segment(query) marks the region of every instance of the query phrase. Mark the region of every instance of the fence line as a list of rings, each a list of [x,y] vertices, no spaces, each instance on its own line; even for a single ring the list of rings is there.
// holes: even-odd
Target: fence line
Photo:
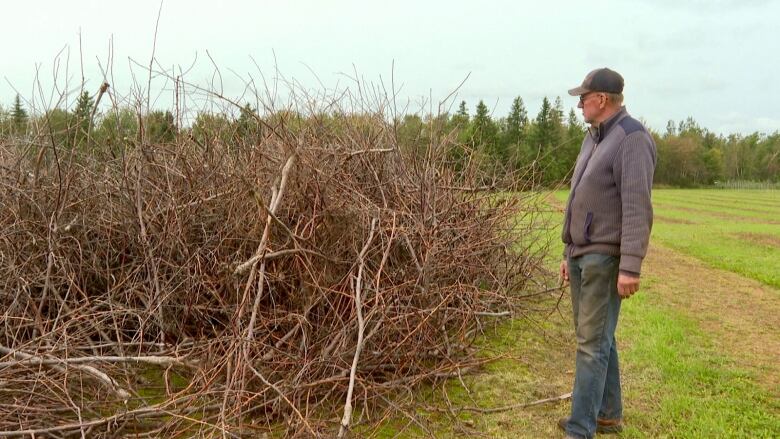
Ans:
[[[745,181],[741,180],[737,180],[735,181],[730,181],[722,182],[716,181],[713,186],[718,189],[780,189],[780,182]]]

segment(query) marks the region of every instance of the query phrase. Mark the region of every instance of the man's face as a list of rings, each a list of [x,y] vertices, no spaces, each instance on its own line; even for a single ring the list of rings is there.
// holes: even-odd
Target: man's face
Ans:
[[[578,108],[582,109],[583,115],[585,122],[591,124],[599,122],[599,116],[603,112],[606,96],[602,93],[594,92],[590,92],[579,96]]]

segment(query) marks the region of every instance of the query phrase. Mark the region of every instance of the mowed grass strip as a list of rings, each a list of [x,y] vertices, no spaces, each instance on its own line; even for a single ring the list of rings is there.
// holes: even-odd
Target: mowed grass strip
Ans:
[[[653,296],[658,293],[652,282],[646,282],[642,292],[624,303],[617,337],[626,347],[622,352],[626,430],[622,437],[631,438],[780,438],[780,402],[768,390],[756,384],[754,375],[736,365],[742,360],[717,350],[712,340],[696,323],[682,312],[653,300]]]
[[[653,191],[653,203],[658,208],[683,210],[691,212],[695,215],[707,215],[722,218],[734,217],[738,218],[749,218],[771,222],[780,222],[780,191],[744,191],[740,194],[735,191],[723,191],[711,189],[697,189],[693,190],[677,189],[658,189]]]
[[[756,280],[776,288],[780,288],[780,249],[775,238],[780,238],[780,214],[774,216],[739,210],[738,204],[728,212],[737,212],[737,215],[725,214],[725,209],[715,206],[692,209],[684,207],[696,203],[705,196],[709,199],[724,197],[724,203],[727,198],[737,196],[748,201],[753,197],[773,201],[780,207],[780,191],[732,191],[710,190],[657,190],[653,192],[654,201],[659,200],[655,209],[658,216],[653,228],[652,240],[699,259],[709,266],[731,271]],[[675,205],[666,204],[670,198],[676,198]],[[761,240],[762,235],[767,239]]]
[[[772,245],[771,240],[764,243],[758,243],[738,233],[757,232],[755,228],[740,227],[718,228],[697,225],[659,223],[654,225],[652,239],[657,242],[676,250],[695,257],[709,266],[726,270],[754,279],[775,288],[780,288],[780,271],[778,267],[780,259],[780,247]]]
[[[708,201],[717,204],[728,203],[734,206],[743,206],[757,209],[774,210],[778,209],[776,190],[728,190],[706,189],[654,189],[654,197],[658,197],[658,201],[689,200],[693,198],[700,201]]]
[[[644,262],[652,287],[650,298],[653,303],[677,310],[696,323],[714,343],[716,349],[738,359],[741,367],[754,373],[758,383],[780,397],[780,296],[780,292],[755,280],[724,270],[712,269],[695,258],[653,243]]]
[[[706,219],[725,219],[733,221],[742,221],[746,219],[757,222],[762,222],[780,224],[780,211],[775,212],[752,209],[734,204],[726,206],[720,205],[707,204],[699,202],[695,202],[691,200],[687,202],[683,200],[673,202],[669,201],[661,201],[653,199],[654,209],[673,210],[683,212]]]

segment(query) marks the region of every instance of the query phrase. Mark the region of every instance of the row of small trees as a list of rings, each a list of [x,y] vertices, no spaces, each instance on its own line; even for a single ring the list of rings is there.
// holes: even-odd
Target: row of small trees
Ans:
[[[153,111],[142,118],[137,117],[138,112],[130,108],[121,108],[102,114],[96,114],[95,99],[85,90],[80,95],[72,109],[55,108],[38,115],[29,116],[18,94],[10,111],[5,111],[0,107],[0,136],[27,136],[37,133],[48,137],[59,146],[67,148],[90,148],[103,151],[117,147],[123,143],[135,140],[139,134],[139,126],[146,130],[149,141],[161,143],[173,141],[178,131],[172,113],[168,111]]]
[[[552,104],[546,96],[536,117],[530,118],[521,97],[515,97],[507,117],[494,119],[483,101],[478,102],[474,115],[470,114],[465,102],[461,102],[455,115],[443,114],[436,116],[407,115],[398,122],[398,138],[401,145],[423,151],[428,147],[432,133],[438,132],[457,136],[460,147],[452,152],[455,166],[459,167],[463,161],[476,157],[484,162],[490,174],[499,175],[511,172],[532,172],[538,183],[551,184],[566,180],[576,159],[585,128],[578,120],[573,109],[565,116],[561,99],[557,97]]]
[[[451,152],[454,167],[462,168],[467,160],[479,159],[488,174],[502,176],[516,171],[532,175],[537,183],[553,185],[568,180],[586,129],[572,108],[565,116],[561,98],[550,101],[546,96],[536,117],[530,117],[521,97],[516,97],[506,117],[495,118],[482,100],[477,105],[473,115],[462,101],[456,112],[433,115],[408,114],[397,119],[394,124],[399,145],[422,154],[441,136],[457,136],[456,146]],[[142,139],[152,143],[170,143],[180,135],[186,135],[206,147],[217,141],[228,143],[256,142],[262,131],[262,119],[255,108],[247,103],[236,116],[218,112],[199,112],[189,127],[181,127],[170,111],[152,111],[143,117],[138,117],[139,112],[130,108],[119,108],[93,117],[95,102],[88,92],[83,92],[71,111],[56,108],[34,117],[30,117],[18,95],[9,110],[0,109],[0,136],[29,134],[34,127],[65,147],[89,148],[100,151],[113,150]],[[705,186],[728,180],[780,181],[780,134],[716,135],[689,119],[678,123],[670,121],[664,134],[653,132],[658,148],[658,164],[655,183],[675,186]],[[299,116],[286,115],[288,120],[304,123]],[[329,115],[323,114],[317,118],[328,119]],[[264,118],[280,117],[278,113]]]

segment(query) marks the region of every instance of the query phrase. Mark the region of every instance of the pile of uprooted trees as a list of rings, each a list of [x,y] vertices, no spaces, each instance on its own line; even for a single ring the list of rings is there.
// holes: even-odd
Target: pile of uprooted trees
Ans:
[[[533,217],[538,210],[533,197],[489,190],[476,157],[431,125],[426,150],[408,150],[398,143],[393,122],[379,108],[372,112],[332,111],[328,113],[282,111],[255,119],[257,129],[252,139],[227,136],[199,139],[181,132],[172,143],[150,144],[141,136],[86,148],[61,145],[47,127],[0,141],[0,435],[112,437],[126,435],[173,436],[249,436],[264,431],[282,431],[285,435],[332,436],[381,417],[408,388],[453,376],[479,363],[471,344],[484,326],[520,307],[541,261]]]

